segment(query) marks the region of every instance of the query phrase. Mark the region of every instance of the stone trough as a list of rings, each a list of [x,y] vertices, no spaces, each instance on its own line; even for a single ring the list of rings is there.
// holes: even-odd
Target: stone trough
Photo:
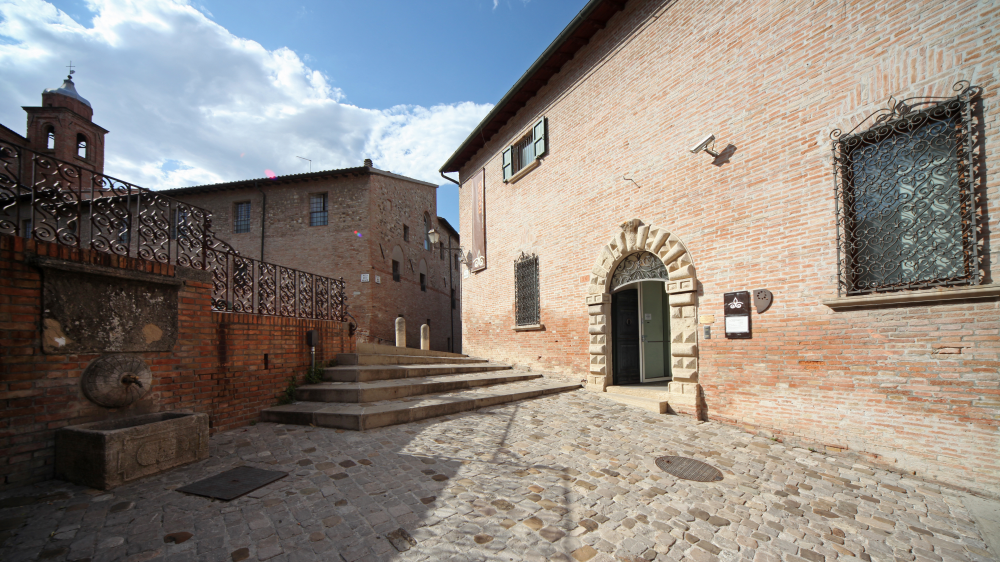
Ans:
[[[208,414],[187,412],[165,412],[85,424],[58,429],[56,433],[56,455],[55,464],[56,478],[104,490],[110,489],[130,481],[162,472],[184,464],[207,458],[209,454],[208,441]]]

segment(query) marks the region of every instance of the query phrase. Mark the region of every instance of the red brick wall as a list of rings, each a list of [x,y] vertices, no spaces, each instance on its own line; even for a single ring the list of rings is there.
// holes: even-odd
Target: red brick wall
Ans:
[[[431,216],[431,226],[439,232],[444,230],[436,224],[436,187],[432,185],[376,173],[329,178],[262,181],[258,186],[267,193],[264,260],[281,265],[327,276],[344,278],[350,313],[359,323],[359,337],[395,343],[394,321],[402,313],[407,320],[408,346],[419,347],[419,326],[431,319],[431,348],[445,351],[453,328],[448,315],[454,314],[455,350],[460,349],[461,333],[460,309],[450,311],[450,288],[448,284],[447,255],[443,258],[438,250],[424,250],[424,214]],[[260,258],[262,196],[259,190],[242,188],[233,190],[174,195],[179,199],[212,211],[213,230],[242,254]],[[309,193],[328,193],[328,226],[309,226]],[[250,232],[234,234],[232,225],[235,202],[251,201]],[[391,271],[392,249],[400,245],[406,257],[400,282],[393,282]],[[419,285],[419,263],[422,258],[427,264],[427,292],[421,291]],[[460,285],[460,272],[453,269],[451,278],[456,290]],[[410,228],[410,241],[403,241],[403,224]],[[361,283],[361,274],[369,274],[369,282]],[[453,247],[458,247],[459,241],[453,238]],[[375,283],[375,276],[381,277],[381,283]]]
[[[701,284],[698,314],[716,316],[711,340],[699,339],[699,371],[709,416],[818,446],[846,447],[894,468],[1000,493],[1000,307],[996,301],[900,306],[836,313],[821,302],[837,295],[837,262],[830,133],[835,127],[847,131],[893,96],[952,96],[951,86],[961,78],[984,88],[981,149],[990,232],[997,232],[1000,213],[997,88],[1000,71],[1000,15],[975,1],[898,3],[894,2],[647,2],[632,0],[460,170],[463,181],[486,167],[487,269],[464,280],[464,342],[467,353],[583,375],[588,373],[587,282],[600,250],[629,218],[667,229],[686,243]],[[513,332],[513,260],[523,250],[540,257],[542,332]],[[548,118],[549,152],[540,165],[515,184],[502,183],[500,153],[543,115]],[[723,339],[723,292],[769,288],[776,299],[770,311],[753,317],[754,337],[748,341]],[[716,150],[736,147],[728,161],[717,166],[706,153],[691,154],[688,149],[710,132],[717,136]],[[461,190],[461,230],[468,237],[472,227],[471,193]],[[998,263],[997,248],[989,241],[990,264]],[[941,347],[961,347],[961,353],[935,352]]]
[[[242,426],[257,418],[261,409],[274,405],[292,375],[301,383],[309,364],[309,351],[305,343],[305,332],[313,328],[321,332],[321,345],[317,349],[317,361],[325,361],[353,348],[345,323],[212,312],[210,306],[211,284],[190,279],[192,270],[27,240],[18,237],[0,236],[0,486],[52,477],[54,431],[60,427],[140,413],[183,409],[209,413],[212,432]],[[72,355],[45,355],[40,348],[42,297],[40,271],[24,263],[28,253],[105,266],[186,278],[179,292],[178,339],[173,351],[140,353],[153,372],[153,387],[134,405],[117,412],[91,404],[80,391],[80,374],[98,354]],[[263,354],[268,354],[266,369]]]

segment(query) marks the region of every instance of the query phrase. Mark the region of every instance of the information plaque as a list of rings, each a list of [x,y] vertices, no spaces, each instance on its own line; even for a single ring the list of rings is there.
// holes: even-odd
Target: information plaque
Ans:
[[[750,293],[747,291],[724,293],[725,335],[727,339],[751,339],[750,304]]]

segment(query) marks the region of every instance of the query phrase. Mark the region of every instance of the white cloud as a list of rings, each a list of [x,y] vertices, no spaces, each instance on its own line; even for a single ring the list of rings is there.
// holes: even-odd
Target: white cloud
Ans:
[[[0,0],[0,122],[21,133],[25,117],[19,106],[39,104],[42,89],[59,85],[64,65],[70,60],[79,67],[75,79],[78,91],[94,105],[94,122],[110,130],[106,146],[106,172],[148,187],[161,188],[261,177],[268,168],[282,175],[306,171],[298,155],[313,159],[313,170],[358,166],[368,156],[378,167],[439,184],[438,169],[492,106],[468,102],[430,107],[399,106],[386,110],[365,109],[344,103],[344,93],[287,47],[269,51],[254,41],[232,35],[192,5],[180,1],[92,0],[89,7],[96,14],[90,27],[80,24],[48,3],[38,0]]]

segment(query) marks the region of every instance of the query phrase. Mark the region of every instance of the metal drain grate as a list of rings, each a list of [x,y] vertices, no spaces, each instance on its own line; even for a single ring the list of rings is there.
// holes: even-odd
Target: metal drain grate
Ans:
[[[656,459],[655,464],[662,470],[678,478],[695,481],[704,482],[721,481],[724,475],[716,468],[706,463],[691,458],[675,456],[664,456]]]
[[[264,470],[245,466],[241,466],[219,474],[177,489],[176,491],[230,501],[286,476],[286,472]]]

